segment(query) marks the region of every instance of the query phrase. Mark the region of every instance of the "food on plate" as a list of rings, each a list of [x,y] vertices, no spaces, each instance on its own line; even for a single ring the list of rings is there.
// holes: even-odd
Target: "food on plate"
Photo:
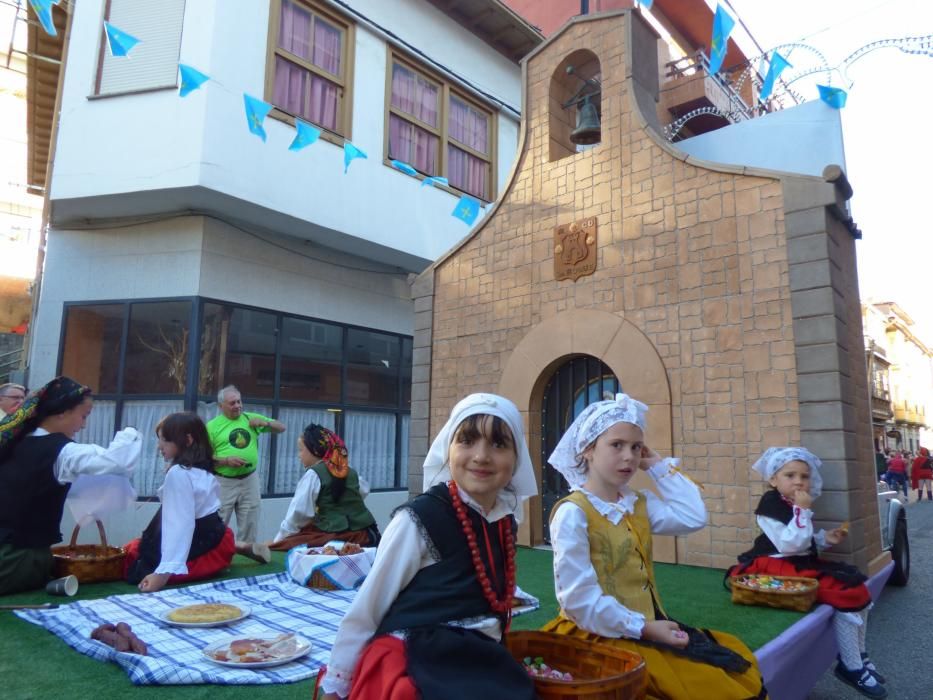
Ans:
[[[270,639],[256,638],[247,638],[234,640],[227,644],[207,652],[210,657],[217,661],[233,663],[262,663],[290,657],[298,653],[299,645],[294,633],[284,633]]]
[[[115,625],[108,623],[101,624],[91,632],[90,637],[116,649],[117,651],[133,653],[141,655],[147,655],[148,651],[146,644],[138,638],[127,623],[120,622]]]
[[[240,608],[234,605],[219,603],[207,603],[185,606],[171,611],[166,615],[169,621],[188,624],[197,623],[215,623],[239,618],[243,612]]]

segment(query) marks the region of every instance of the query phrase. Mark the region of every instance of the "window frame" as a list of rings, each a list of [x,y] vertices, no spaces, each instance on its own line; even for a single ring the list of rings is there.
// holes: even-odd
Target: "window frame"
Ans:
[[[388,46],[384,106],[384,135],[383,164],[395,170],[389,154],[390,116],[391,114],[439,137],[437,162],[440,171],[434,176],[449,177],[448,146],[452,145],[468,154],[485,162],[488,169],[486,194],[481,197],[451,185],[437,187],[455,195],[466,195],[487,203],[494,201],[497,195],[497,180],[498,110],[476,98],[452,82],[414,60],[393,46]],[[432,127],[392,105],[392,82],[393,68],[396,63],[439,87],[438,127]],[[487,115],[487,139],[489,155],[482,154],[449,136],[450,97],[455,97],[472,108]],[[431,176],[419,170],[416,176],[420,181]]]
[[[411,405],[405,406],[404,385],[407,376],[401,365],[405,342],[413,343],[412,335],[321,318],[306,316],[203,296],[182,296],[177,297],[128,298],[63,301],[56,365],[57,374],[61,374],[65,351],[65,344],[69,309],[74,308],[111,305],[121,309],[121,337],[119,345],[117,392],[94,392],[95,399],[114,401],[114,431],[118,430],[124,418],[124,403],[131,401],[181,400],[186,411],[197,411],[199,402],[214,403],[217,395],[200,394],[199,367],[205,304],[211,304],[271,314],[275,317],[275,371],[276,381],[271,398],[245,397],[252,403],[270,405],[270,417],[277,420],[281,407],[325,409],[334,413],[338,435],[345,430],[344,420],[347,412],[389,414],[395,416],[395,456],[394,485],[375,488],[371,492],[407,491],[408,465],[401,462],[405,453],[401,444],[402,426],[406,415],[411,422]],[[182,394],[152,393],[127,394],[123,385],[131,307],[135,304],[191,302],[186,391]],[[341,393],[338,401],[314,401],[280,398],[280,377],[282,358],[282,329],[285,317],[335,326],[341,330],[343,349],[341,359]],[[346,376],[349,363],[347,339],[351,329],[397,337],[399,341],[399,367],[396,378],[397,400],[395,405],[357,404],[348,402]],[[294,494],[274,492],[279,451],[277,435],[270,434],[269,463],[262,491],[262,498],[288,497]],[[157,496],[139,496],[138,501],[156,501]],[[295,439],[293,434],[284,439]]]
[[[265,101],[273,107],[268,116],[294,126],[297,117],[274,104],[273,100],[275,80],[275,61],[278,56],[337,86],[338,90],[337,121],[336,130],[305,120],[321,130],[320,139],[342,147],[344,142],[352,139],[352,118],[355,42],[355,23],[318,0],[288,0],[341,30],[341,64],[343,76],[336,76],[278,46],[282,0],[273,0],[270,4],[270,14],[268,32],[264,94]]]

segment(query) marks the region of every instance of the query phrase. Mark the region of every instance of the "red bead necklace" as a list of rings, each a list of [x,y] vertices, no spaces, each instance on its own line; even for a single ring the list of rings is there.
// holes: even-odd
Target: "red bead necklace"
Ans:
[[[516,553],[512,529],[508,520],[504,518],[499,521],[500,544],[504,541],[506,557],[505,567],[506,583],[502,598],[497,597],[487,574],[485,566],[481,558],[476,535],[459,494],[457,484],[451,479],[448,488],[456,514],[467,540],[476,574],[484,595],[492,610],[500,614],[510,613],[515,587],[516,576],[515,557]],[[492,563],[492,551],[484,528],[486,539],[487,553]],[[493,576],[497,575],[493,569]]]

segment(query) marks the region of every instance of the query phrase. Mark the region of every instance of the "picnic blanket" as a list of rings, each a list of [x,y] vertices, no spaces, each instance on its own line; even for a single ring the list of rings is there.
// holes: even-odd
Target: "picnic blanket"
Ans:
[[[328,660],[338,627],[357,591],[327,591],[307,588],[293,581],[288,572],[262,576],[231,579],[160,591],[156,593],[116,595],[101,599],[77,601],[55,609],[15,611],[18,617],[47,629],[78,651],[99,661],[113,661],[123,668],[135,685],[212,684],[228,685],[290,683],[313,677]],[[248,637],[271,637],[283,632],[293,632],[309,640],[312,646],[309,655],[283,665],[264,669],[243,669],[222,666],[211,661],[201,653],[210,644]],[[159,617],[169,610],[180,606],[208,602],[220,602],[249,607],[250,616],[226,626],[208,628],[171,626]],[[121,652],[88,637],[94,628],[105,622],[126,622],[148,646],[149,654],[145,656]],[[525,605],[512,611],[518,615],[537,609],[538,600],[524,593]]]

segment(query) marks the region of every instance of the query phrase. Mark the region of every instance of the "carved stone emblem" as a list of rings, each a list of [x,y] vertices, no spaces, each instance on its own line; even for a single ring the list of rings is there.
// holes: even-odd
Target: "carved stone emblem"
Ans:
[[[590,275],[595,272],[597,260],[597,221],[595,216],[566,225],[555,226],[554,237],[554,272],[556,280],[570,279],[574,281],[583,276]]]

